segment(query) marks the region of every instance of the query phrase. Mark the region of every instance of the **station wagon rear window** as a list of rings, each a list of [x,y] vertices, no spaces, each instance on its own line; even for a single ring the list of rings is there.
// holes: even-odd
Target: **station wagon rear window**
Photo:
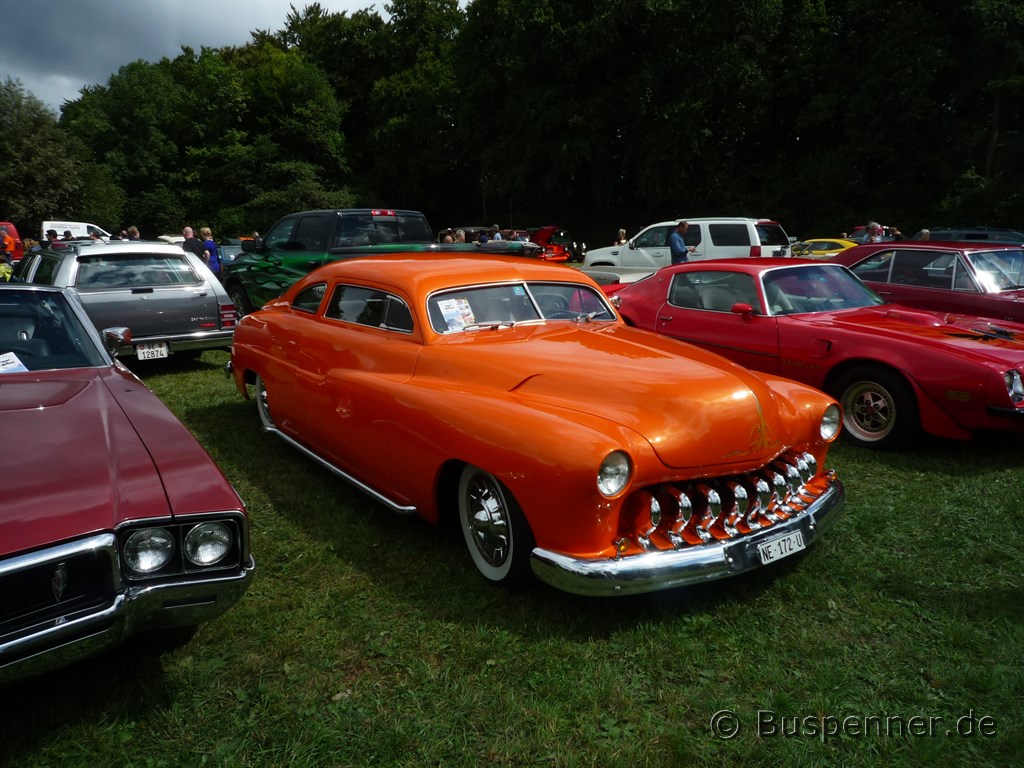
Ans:
[[[150,254],[133,252],[124,254],[114,254],[99,256],[82,255],[77,258],[79,266],[75,285],[80,291],[103,290],[123,288],[197,285],[204,281],[192,268],[185,257],[184,253],[180,256],[163,253]]]

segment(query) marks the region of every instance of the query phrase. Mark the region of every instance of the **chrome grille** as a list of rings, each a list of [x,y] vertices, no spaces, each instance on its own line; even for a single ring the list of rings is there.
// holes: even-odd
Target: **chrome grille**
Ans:
[[[111,553],[100,548],[31,564],[25,568],[3,571],[0,575],[0,641],[9,640],[41,625],[62,621],[75,616],[100,610],[112,604],[115,591]]]
[[[715,541],[735,539],[786,520],[805,509],[825,490],[830,473],[818,475],[817,461],[810,453],[786,452],[761,469],[745,474],[657,485],[637,491],[626,502],[621,520],[617,549],[621,555],[636,549],[647,551],[692,547]]]

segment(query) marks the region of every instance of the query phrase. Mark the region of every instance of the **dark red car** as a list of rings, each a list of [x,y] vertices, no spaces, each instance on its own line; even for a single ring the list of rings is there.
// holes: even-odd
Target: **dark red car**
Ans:
[[[787,377],[816,387],[836,397],[844,408],[845,435],[863,446],[894,447],[909,439],[919,428],[932,435],[964,440],[983,430],[1003,430],[1024,434],[1024,324],[908,308],[887,303],[841,265],[809,260],[767,258],[692,262],[664,268],[637,283],[605,286],[604,291],[615,296],[624,319],[630,324],[702,346],[752,369]]]
[[[1003,320],[1024,322],[1024,246],[974,242],[905,241],[863,245],[851,248],[832,257],[830,261],[848,266],[860,279],[888,300],[912,307],[977,315]]]
[[[187,638],[196,626],[217,616],[239,600],[249,585],[255,568],[249,549],[249,522],[241,499],[193,436],[139,379],[110,357],[76,296],[65,289],[46,286],[0,284],[0,673],[0,682],[17,679],[97,654],[136,634],[158,630],[160,642]],[[128,328],[109,328],[103,333],[110,349],[130,341]]]

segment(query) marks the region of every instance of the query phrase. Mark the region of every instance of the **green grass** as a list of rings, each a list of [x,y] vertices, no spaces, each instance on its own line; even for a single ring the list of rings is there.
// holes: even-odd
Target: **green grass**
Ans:
[[[242,400],[221,371],[226,354],[206,352],[198,362],[137,365],[139,372],[209,450],[249,505],[258,575],[241,604],[203,628],[187,646],[157,657],[135,648],[0,690],[0,765],[33,766],[671,766],[940,765],[1009,766],[1024,756],[1024,593],[1021,569],[1024,448],[1013,439],[991,438],[965,444],[926,439],[903,453],[873,453],[840,444],[829,457],[848,487],[847,514],[819,545],[798,557],[725,582],[632,598],[586,600],[542,586],[511,594],[478,578],[457,534],[387,512],[273,437],[260,433],[254,404]],[[938,722],[936,735],[881,734],[812,736],[813,718],[871,717]],[[756,735],[759,710],[801,720],[802,735]],[[719,709],[735,712],[741,732],[729,741],[712,735],[709,722]],[[991,735],[946,735],[962,716],[991,717]]]

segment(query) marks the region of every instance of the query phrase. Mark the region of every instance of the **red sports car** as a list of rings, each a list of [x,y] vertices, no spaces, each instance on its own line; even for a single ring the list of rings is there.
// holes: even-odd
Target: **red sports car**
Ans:
[[[705,347],[748,367],[810,384],[836,396],[844,408],[845,435],[864,446],[889,447],[901,444],[919,430],[946,438],[967,439],[980,430],[1008,430],[1024,434],[1024,324],[913,309],[887,303],[841,265],[801,259],[729,259],[681,264],[664,268],[638,283],[605,286],[606,293],[614,294],[622,316],[631,324]]]
[[[910,307],[958,312],[1024,323],[1024,249],[1019,245],[996,244],[991,242],[914,242],[878,243],[854,247],[833,256],[830,261],[848,266],[860,279],[888,300]]]
[[[243,596],[255,567],[249,551],[248,519],[242,501],[194,437],[140,380],[110,357],[75,294],[52,286],[0,285],[0,652],[0,682],[20,678],[99,653],[140,632],[158,630],[160,642],[188,637],[194,627],[219,615]],[[112,350],[131,339],[124,327],[105,329],[105,341]]]

